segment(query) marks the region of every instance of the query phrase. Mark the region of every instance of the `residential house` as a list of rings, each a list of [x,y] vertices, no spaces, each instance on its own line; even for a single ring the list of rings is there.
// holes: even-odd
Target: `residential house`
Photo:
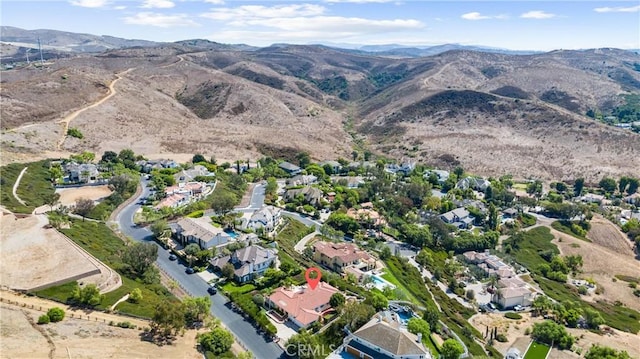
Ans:
[[[640,205],[640,193],[638,192],[635,193],[628,196],[624,197],[624,201],[627,203],[631,204]]]
[[[458,208],[456,209],[442,214],[438,217],[446,223],[453,225],[460,229],[469,229],[472,225],[475,219],[473,216],[471,216],[469,211],[464,208]]]
[[[291,176],[295,176],[301,173],[302,169],[298,166],[288,162],[284,161],[285,162],[281,162],[278,166]]]
[[[251,229],[256,232],[260,229],[266,234],[268,234],[275,230],[281,221],[281,209],[273,206],[265,206],[260,209],[255,211],[247,221],[240,226],[244,229]]]
[[[314,261],[328,267],[337,272],[342,273],[348,267],[354,267],[364,271],[370,270],[376,268],[376,260],[365,251],[361,250],[354,243],[338,243],[320,241],[313,243],[313,257]]]
[[[215,176],[215,173],[209,171],[205,166],[201,165],[196,165],[192,168],[188,169],[184,169],[174,175],[174,178],[177,183],[198,182],[196,180],[197,177],[211,177]]]
[[[413,162],[404,162],[400,165],[396,164],[389,164],[385,166],[385,171],[389,173],[396,174],[400,173],[406,176],[410,174],[413,170],[415,167],[415,163]]]
[[[498,289],[492,296],[492,301],[499,304],[505,309],[512,308],[517,305],[524,306],[529,306],[533,303],[536,293],[534,289],[529,287],[527,283],[516,277],[504,278],[499,280],[498,285]]]
[[[438,183],[442,185],[443,184],[449,179],[450,175],[451,174],[447,171],[443,170],[427,170],[423,175],[424,178],[427,179],[434,173],[437,178]]]
[[[75,162],[71,162],[64,165],[63,168],[65,173],[64,182],[77,183],[94,183],[100,180],[99,176],[99,172],[97,166],[91,163],[87,163],[79,164]]]
[[[317,182],[318,178],[314,175],[298,175],[293,177],[286,180],[286,184],[290,186],[294,186],[309,185]]]
[[[605,198],[605,196],[603,195],[596,194],[590,193],[588,193],[583,196],[579,197],[582,202],[590,203],[594,203],[601,204]]]
[[[349,208],[346,214],[350,217],[356,219],[358,222],[376,227],[380,227],[386,224],[386,222],[382,216],[378,212],[374,210],[371,202],[361,203],[361,208],[357,209],[353,208]]]
[[[470,188],[477,191],[484,192],[491,185],[490,181],[477,177],[465,177],[457,182],[456,187],[463,190]]]
[[[363,177],[359,176],[335,176],[331,177],[333,183],[343,186],[345,186],[350,189],[354,189],[365,183]]]
[[[160,159],[158,160],[143,160],[135,162],[136,165],[140,166],[141,172],[145,173],[149,173],[155,169],[162,169],[175,168],[179,167],[179,164],[172,160],[166,159]]]
[[[408,331],[404,325],[400,321],[396,313],[383,312],[377,314],[367,323],[355,332],[348,335],[343,342],[344,351],[350,354],[356,358],[373,359],[431,359],[431,353],[422,342],[422,338],[421,334],[416,335]]]
[[[165,196],[154,208],[157,210],[166,207],[176,208],[189,203],[203,198],[211,191],[211,187],[203,182],[181,182],[176,185],[167,187],[165,189]]]
[[[185,195],[181,194],[170,194],[161,200],[153,207],[155,210],[159,210],[163,208],[178,208],[189,203],[189,197]]]
[[[514,219],[516,218],[518,214],[518,210],[514,208],[507,208],[509,209],[505,209],[502,213],[503,213],[503,217],[506,218]]]
[[[295,287],[290,289],[283,287],[277,288],[268,298],[267,302],[270,308],[276,308],[287,316],[288,319],[300,328],[306,328],[320,319],[320,318],[330,307],[330,299],[332,295],[338,292],[338,290],[325,282],[319,282],[315,289],[311,289],[306,286],[300,287]]]
[[[516,276],[514,269],[510,266],[506,264],[498,257],[489,253],[489,249],[483,252],[469,251],[463,253],[463,256],[467,262],[475,264],[482,269],[489,275],[495,275],[499,278],[511,278]]]
[[[319,188],[308,186],[304,186],[306,187],[295,189],[289,189],[285,192],[284,197],[285,202],[293,202],[298,196],[302,196],[303,202],[317,207],[322,199],[322,192]]]
[[[251,245],[235,251],[230,255],[215,258],[210,260],[210,264],[217,270],[221,270],[227,263],[231,263],[234,268],[234,279],[239,283],[244,283],[253,280],[259,276],[262,276],[266,270],[276,260],[276,252],[272,249],[266,249],[257,245]]]
[[[329,161],[324,161],[317,164],[321,167],[325,168],[325,166],[329,166],[331,169],[331,173],[328,174],[338,174],[342,170],[342,166],[339,162],[331,160],[327,160]]]
[[[174,236],[182,245],[186,245],[190,243],[196,243],[203,249],[208,249],[214,247],[222,247],[234,240],[232,236],[221,228],[213,226],[210,217],[201,217],[199,218],[184,218],[177,222],[177,226],[174,230]]]

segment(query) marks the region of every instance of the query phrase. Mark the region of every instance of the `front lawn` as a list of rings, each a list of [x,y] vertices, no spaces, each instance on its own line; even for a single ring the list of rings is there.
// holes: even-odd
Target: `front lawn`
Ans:
[[[220,287],[223,291],[230,293],[236,293],[236,292],[244,294],[253,291],[256,287],[252,284],[246,284],[239,286],[235,283],[233,282],[229,282]]]
[[[524,356],[524,359],[545,359],[547,355],[551,348],[547,345],[542,343],[532,342]]]

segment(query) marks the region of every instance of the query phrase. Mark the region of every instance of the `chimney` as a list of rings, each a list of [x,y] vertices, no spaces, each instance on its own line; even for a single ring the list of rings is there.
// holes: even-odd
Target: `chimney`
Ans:
[[[421,343],[422,341],[422,333],[418,333],[417,336],[417,343]]]

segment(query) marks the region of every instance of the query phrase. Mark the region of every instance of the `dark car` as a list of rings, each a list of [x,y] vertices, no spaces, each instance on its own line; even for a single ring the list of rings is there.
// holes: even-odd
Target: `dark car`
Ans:
[[[207,292],[211,295],[215,295],[217,293],[217,289],[215,287],[211,286],[209,288],[208,286]]]
[[[196,272],[195,271],[193,268],[189,267],[184,271],[188,274],[192,274]]]
[[[167,258],[172,261],[173,261],[177,260],[177,256],[173,254],[172,254]]]

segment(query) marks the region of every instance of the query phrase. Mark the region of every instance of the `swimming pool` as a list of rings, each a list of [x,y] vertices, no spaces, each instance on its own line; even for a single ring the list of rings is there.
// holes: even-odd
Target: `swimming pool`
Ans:
[[[392,284],[380,277],[376,275],[372,275],[373,284],[377,289],[382,290],[386,287],[390,287],[391,289],[395,289],[395,285]]]
[[[239,234],[237,232],[233,231],[225,230],[224,232],[232,238],[237,238]]]

